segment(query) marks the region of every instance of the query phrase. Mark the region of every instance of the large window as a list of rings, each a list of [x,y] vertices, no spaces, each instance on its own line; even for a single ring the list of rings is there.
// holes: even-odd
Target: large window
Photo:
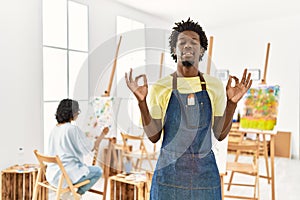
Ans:
[[[43,81],[44,103],[44,146],[47,150],[48,141],[48,137],[51,130],[56,123],[55,114],[59,101],[65,98],[71,98],[79,101],[80,107],[83,112],[86,110],[88,103],[88,22],[88,6],[69,0],[43,0]],[[79,115],[79,122],[80,120],[80,116],[84,116],[84,112],[83,115]]]

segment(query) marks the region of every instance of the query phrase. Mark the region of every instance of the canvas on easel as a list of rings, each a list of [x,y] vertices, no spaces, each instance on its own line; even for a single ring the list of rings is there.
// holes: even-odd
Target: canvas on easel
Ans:
[[[268,62],[270,47],[270,43],[268,43],[267,46],[266,56],[264,70],[263,78],[261,81],[261,85],[255,86],[248,90],[244,97],[243,110],[240,122],[240,127],[246,129],[267,130],[273,130],[277,122],[278,107],[279,103],[280,87],[279,85],[267,85],[266,76],[267,78],[267,70]]]
[[[241,128],[248,128],[260,130],[273,130],[276,124],[277,120],[278,109],[280,89],[279,85],[259,85],[261,86],[253,87],[247,91],[244,97],[244,103],[243,110],[241,118],[240,123]]]
[[[105,97],[101,96],[103,97],[94,97],[90,100],[89,104],[89,108],[90,112],[89,113],[89,117],[88,126],[92,127],[96,125],[102,127],[107,127],[111,130],[113,130],[115,126],[115,122],[118,110],[119,102],[118,104],[118,99],[114,97]],[[111,132],[110,135],[113,132],[109,131]]]

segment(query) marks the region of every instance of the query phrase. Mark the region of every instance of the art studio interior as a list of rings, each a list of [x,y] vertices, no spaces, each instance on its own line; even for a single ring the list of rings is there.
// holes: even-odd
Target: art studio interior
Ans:
[[[150,98],[152,86],[159,80],[171,75],[179,68],[171,55],[173,51],[169,44],[175,23],[192,20],[201,26],[207,37],[207,48],[197,66],[207,83],[207,90],[210,96],[209,80],[218,80],[226,99],[226,87],[228,80],[235,76],[241,79],[245,68],[251,73],[252,85],[238,102],[232,118],[232,125],[225,139],[218,141],[213,135],[213,127],[208,127],[212,134],[211,145],[220,177],[220,199],[242,198],[269,200],[297,200],[300,195],[300,109],[299,105],[300,91],[300,55],[299,51],[300,39],[300,4],[297,0],[278,1],[238,0],[218,1],[189,0],[180,2],[169,1],[107,0],[13,0],[2,2],[0,24],[1,76],[0,80],[2,137],[0,154],[1,158],[1,200],[60,199],[61,193],[68,193],[76,199],[73,193],[78,188],[75,184],[53,190],[46,187],[48,183],[35,150],[47,157],[51,132],[57,124],[56,114],[59,103],[64,99],[76,100],[79,104],[76,119],[70,123],[80,129],[92,142],[103,136],[98,146],[83,156],[83,163],[89,166],[99,166],[102,171],[101,177],[90,190],[77,198],[86,200],[107,199],[133,200],[164,199],[153,196],[155,186],[159,178],[158,160],[164,146],[163,138],[168,137],[162,134],[159,140],[154,143],[149,140],[143,127],[142,106],[128,86],[139,74],[146,74],[148,93],[146,101],[151,106]],[[145,84],[143,77],[136,81],[138,87]],[[204,199],[200,196],[191,195],[190,199]],[[157,99],[166,97],[157,92]],[[217,106],[212,105],[212,112]]]

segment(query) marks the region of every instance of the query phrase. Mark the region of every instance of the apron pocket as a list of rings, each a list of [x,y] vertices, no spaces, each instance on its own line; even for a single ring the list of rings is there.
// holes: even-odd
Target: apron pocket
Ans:
[[[202,102],[197,103],[194,105],[186,105],[185,108],[185,114],[187,127],[190,128],[194,129],[195,128],[200,128],[204,126],[205,126],[205,121],[207,113],[204,112],[204,103]]]

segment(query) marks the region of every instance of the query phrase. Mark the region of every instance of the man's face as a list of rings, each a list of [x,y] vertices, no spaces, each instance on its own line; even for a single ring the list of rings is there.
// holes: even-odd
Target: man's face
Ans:
[[[198,64],[199,60],[200,53],[200,49],[201,45],[200,44],[200,40],[199,36],[196,32],[192,31],[182,31],[178,36],[176,47],[176,53],[178,61],[178,62],[182,62],[183,66],[187,67],[196,66],[195,64]]]

